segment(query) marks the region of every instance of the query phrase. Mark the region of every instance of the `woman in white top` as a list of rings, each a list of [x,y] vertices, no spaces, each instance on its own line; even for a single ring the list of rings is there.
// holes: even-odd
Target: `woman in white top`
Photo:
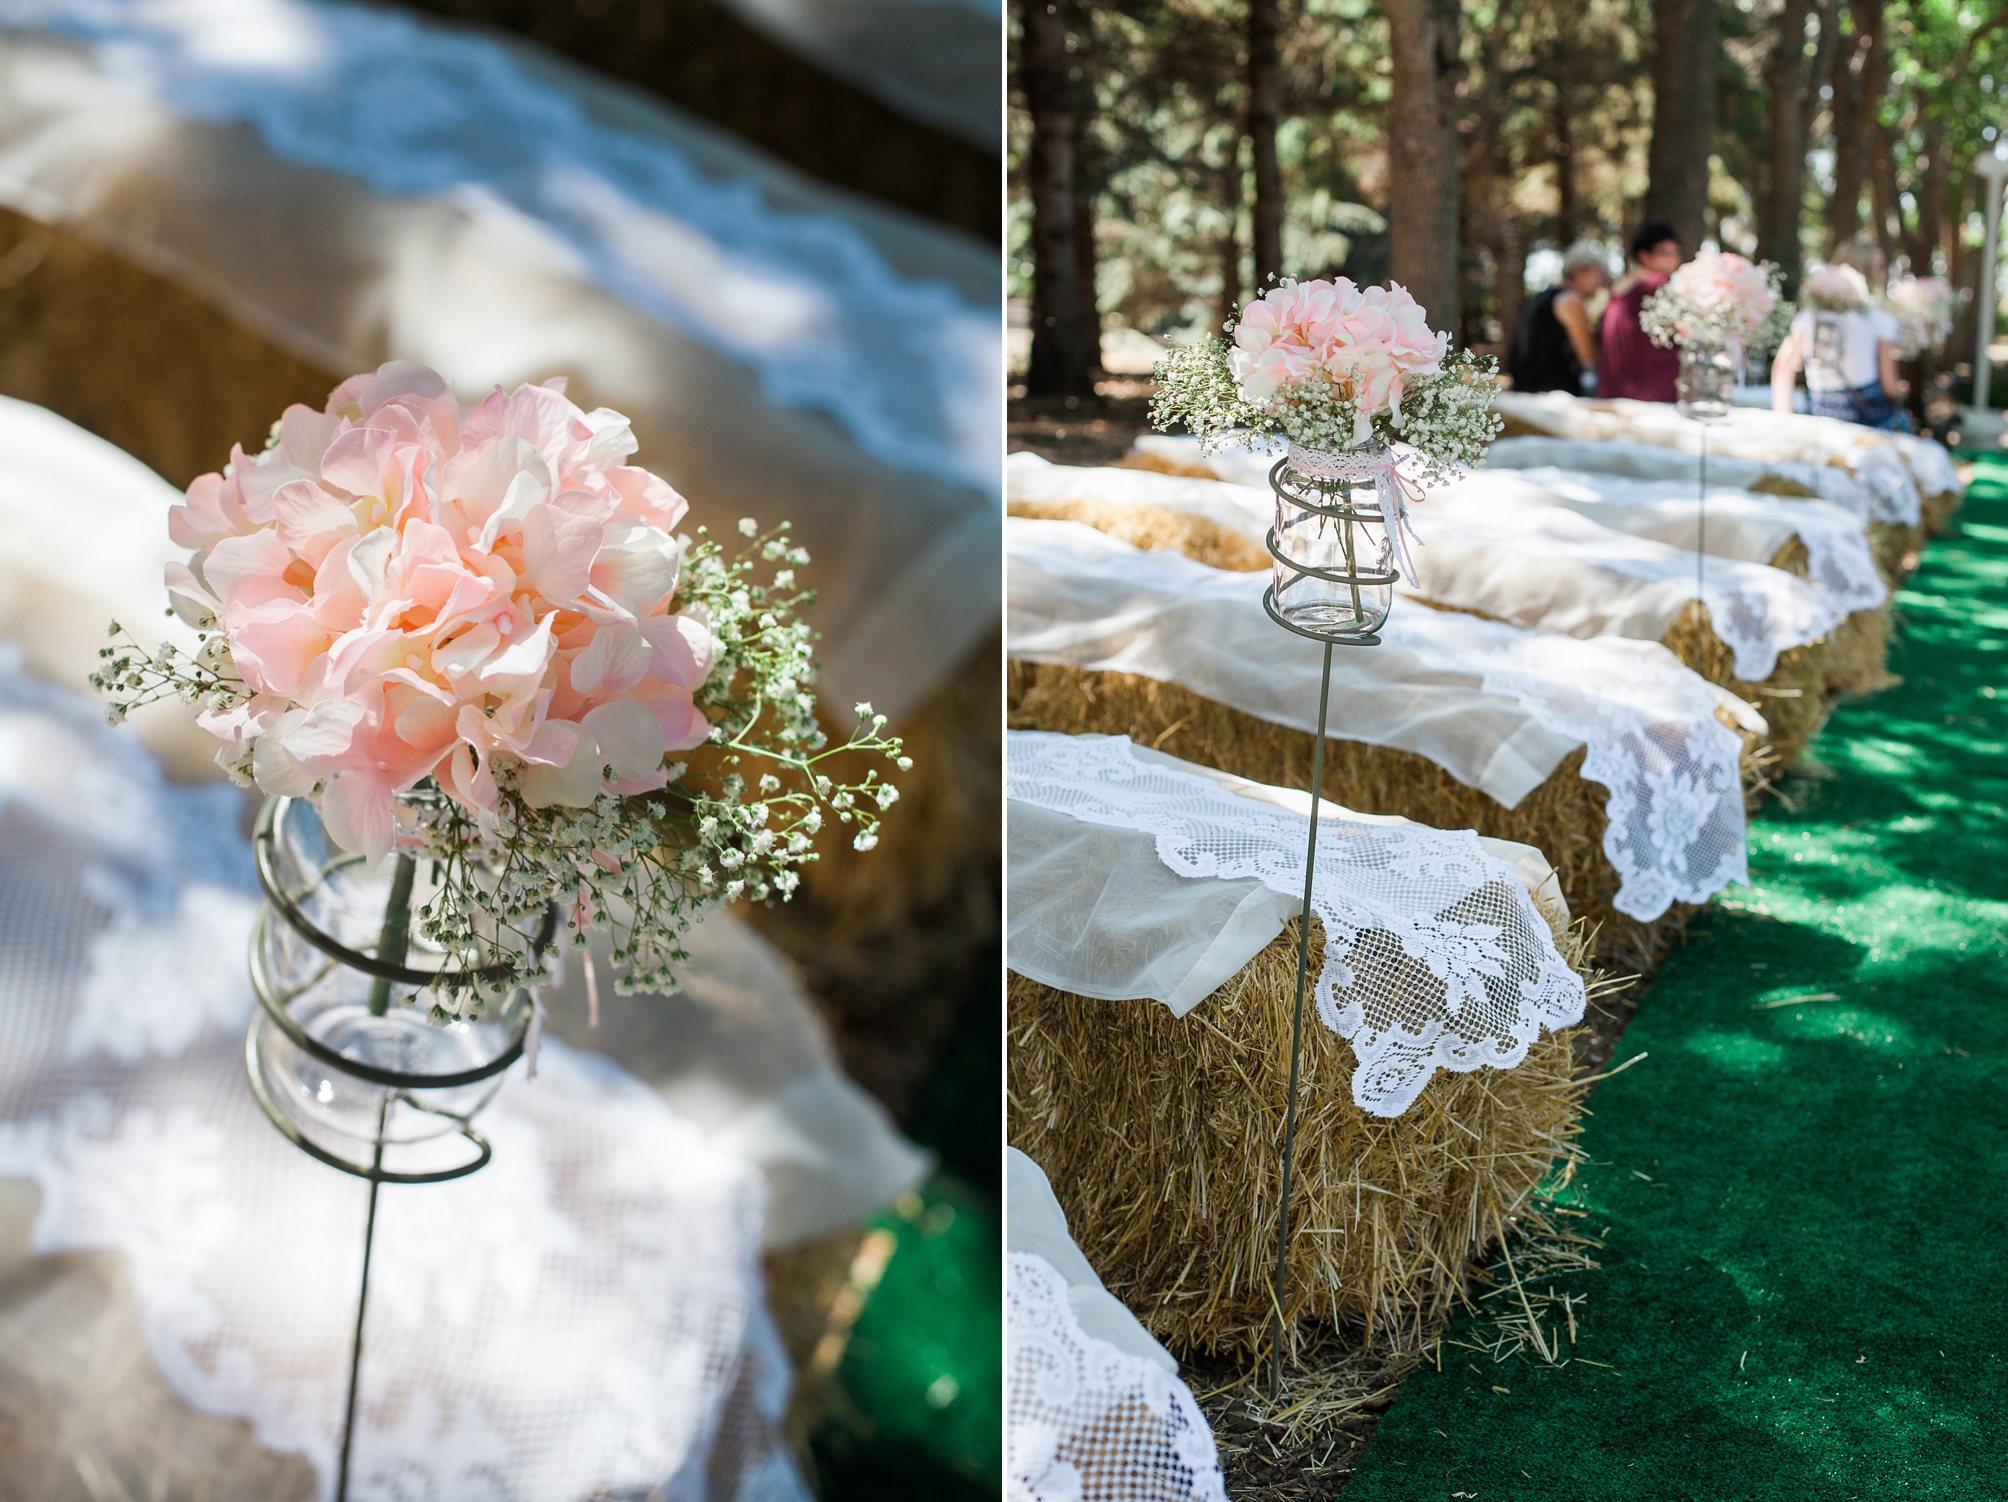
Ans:
[[[1772,404],[1775,411],[1792,412],[1795,379],[1803,368],[1812,412],[1885,430],[1911,431],[1910,414],[1897,404],[1905,390],[1896,368],[1902,329],[1893,315],[1872,303],[1866,278],[1854,266],[1837,263],[1812,272],[1801,287],[1801,308],[1775,358],[1772,373]]]

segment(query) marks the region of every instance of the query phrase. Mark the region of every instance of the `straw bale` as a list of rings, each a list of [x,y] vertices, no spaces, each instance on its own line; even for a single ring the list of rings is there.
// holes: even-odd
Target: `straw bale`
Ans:
[[[1954,520],[1962,502],[1962,492],[1956,491],[1928,494],[1921,496],[1923,530],[1927,536],[1937,537],[1950,536],[1954,530]]]
[[[1714,635],[1704,608],[1691,602],[1662,640],[1688,667],[1757,706],[1771,730],[1761,741],[1763,761],[1775,766],[1795,765],[1807,741],[1824,724],[1835,697],[1825,675],[1829,643],[1817,642],[1782,653],[1772,675],[1760,684],[1747,684],[1733,677],[1733,653]],[[1266,549],[1214,522],[1159,507],[1094,500],[1010,502],[1010,514],[1030,518],[1080,521],[1143,550],[1175,550],[1215,568],[1254,572],[1271,566]],[[1416,599],[1431,608],[1499,619],[1482,612],[1435,600]],[[1795,536],[1777,556],[1804,565],[1804,547]],[[1860,652],[1882,642],[1880,633],[1851,635],[1850,641]],[[1873,682],[1873,663],[1850,664],[1856,682]],[[1751,786],[1753,805],[1768,780]]]
[[[1209,479],[1219,479],[1218,475],[1211,466],[1202,461],[1185,463],[1163,455],[1131,451],[1118,460],[1115,466],[1182,477]]]
[[[1144,551],[1178,551],[1199,562],[1224,570],[1254,572],[1269,568],[1272,560],[1265,547],[1212,521],[1162,507],[1094,499],[1050,501],[1010,501],[1008,508],[1010,515],[1034,519],[1079,521]]]
[[[1613,908],[1621,880],[1603,853],[1607,790],[1581,776],[1584,749],[1573,752],[1512,810],[1463,783],[1423,756],[1399,749],[1334,738],[1327,741],[1323,795],[1342,806],[1367,813],[1400,815],[1437,828],[1464,828],[1539,848],[1555,869],[1572,915],[1588,920],[1597,962],[1649,973],[1694,909],[1679,903],[1652,923],[1642,923]],[[1315,736],[1242,713],[1173,684],[1135,675],[1015,661],[1009,665],[1008,725],[1015,729],[1129,735],[1134,742],[1267,784],[1297,789],[1309,787]],[[1754,756],[1745,753],[1746,787],[1759,777]]]
[[[1007,987],[1010,1139],[1043,1166],[1066,1212],[1072,1234],[1109,1289],[1174,1349],[1255,1352],[1268,1343],[1298,931],[1295,921],[1244,969],[1183,1019],[1154,1001],[1103,1001],[1054,990],[1013,973]],[[1572,1030],[1541,1036],[1517,1069],[1437,1074],[1411,1109],[1395,1120],[1366,1115],[1350,1099],[1354,1052],[1307,1007],[1297,1121],[1290,1252],[1284,1302],[1293,1349],[1315,1323],[1339,1325],[1371,1347],[1397,1348],[1446,1315],[1470,1266],[1572,1142],[1587,1081],[1576,1077]],[[1564,942],[1564,953],[1580,970],[1586,964],[1580,924]],[[1311,971],[1321,963],[1322,927],[1312,918]]]
[[[292,402],[320,405],[341,377],[299,359],[179,286],[64,229],[0,208],[0,392],[47,408],[127,451],[178,487],[221,464],[236,442],[255,452],[262,448],[274,420]]]

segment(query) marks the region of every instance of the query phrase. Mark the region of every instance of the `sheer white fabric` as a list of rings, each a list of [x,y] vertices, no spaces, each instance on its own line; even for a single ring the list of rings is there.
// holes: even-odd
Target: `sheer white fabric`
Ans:
[[[1836,419],[1733,408],[1724,420],[1702,427],[1667,404],[1627,400],[1587,401],[1559,393],[1523,394],[1503,391],[1494,399],[1498,411],[1554,437],[1578,440],[1619,440],[1656,445],[1699,456],[1705,441],[1711,472],[1718,456],[1766,463],[1799,462],[1843,467],[1870,492],[1874,509],[1870,520],[1917,526],[1921,515],[1920,474],[1912,461],[1923,449],[1896,444],[1891,435]],[[1943,467],[1920,457],[1915,460],[1937,481],[1944,479]]]
[[[1161,1366],[1085,1332],[1068,1297],[1068,1282],[1036,1252],[1010,1252],[1006,1296],[1005,1502],[1227,1502],[1214,1441],[1190,1392]]]
[[[1532,509],[1512,516],[1470,507],[1437,510],[1433,500],[1427,509],[1418,508],[1415,527],[1424,545],[1415,551],[1416,578],[1403,592],[1457,608],[1475,610],[1521,625],[1580,637],[1609,636],[1661,640],[1698,593],[1718,637],[1732,650],[1736,678],[1757,683],[1771,676],[1781,652],[1822,639],[1846,617],[1807,582],[1766,564],[1711,557],[1700,570],[1693,551],[1615,531],[1568,509]]]
[[[1321,823],[1311,899],[1326,936],[1322,965],[1314,987],[1318,1017],[1352,1045],[1358,1062],[1350,1087],[1355,1104],[1374,1115],[1397,1117],[1412,1105],[1436,1069],[1512,1068],[1542,1030],[1581,1020],[1583,983],[1559,956],[1551,930],[1510,864],[1480,847],[1472,831],[1440,831],[1409,823],[1361,821],[1341,811]],[[1308,820],[1273,803],[1242,796],[1212,779],[1164,762],[1139,760],[1127,738],[1013,732],[1009,740],[1006,793],[1014,801],[1067,815],[1083,823],[1150,834],[1163,865],[1185,878],[1254,879],[1279,895],[1302,894]],[[1072,874],[1047,865],[1040,874],[1070,883]]]
[[[1659,917],[1673,901],[1702,902],[1727,882],[1746,880],[1739,738],[1716,717],[1718,708],[1753,728],[1763,724],[1743,702],[1705,682],[1656,643],[1605,636],[1586,641],[1456,613],[1409,607],[1394,611],[1376,648],[1334,654],[1330,724],[1334,737],[1414,751],[1510,808],[1578,747],[1587,747],[1583,774],[1609,789],[1604,852],[1621,878],[1618,909],[1643,920]],[[1082,524],[1007,518],[1008,649],[1015,658],[1151,676],[1274,723],[1314,732],[1322,653],[1316,644],[1276,628],[1260,606],[1267,575],[1218,571],[1173,553],[1145,553]]]
[[[1006,1251],[1037,1255],[1057,1272],[1066,1284],[1066,1298],[1085,1333],[1175,1375],[1179,1364],[1125,1305],[1110,1295],[1068,1231],[1065,1214],[1042,1168],[1017,1148],[1006,1148]]]
[[[1699,481],[1699,454],[1618,439],[1580,440],[1551,437],[1521,436],[1498,440],[1490,446],[1485,463],[1487,469],[1555,467],[1651,480],[1678,481],[1692,487]],[[1761,461],[1720,455],[1711,448],[1708,460],[1709,482],[1746,490],[1780,482],[1845,509],[1865,523],[1873,519],[1875,502],[1868,488],[1839,466],[1795,460]],[[1134,442],[1132,452],[1155,462],[1241,484],[1265,488],[1267,469],[1282,452],[1278,441],[1260,442],[1251,450],[1231,449],[1204,456],[1195,437],[1144,434]]]
[[[1409,515],[1417,542],[1406,593],[1526,626],[1581,637],[1609,635],[1658,641],[1700,589],[1715,630],[1735,655],[1737,677],[1754,683],[1770,676],[1780,652],[1821,639],[1847,615],[1810,584],[1764,563],[1727,558],[1711,562],[1698,582],[1693,551],[1612,529],[1596,517],[1544,499],[1536,487],[1510,477],[1480,474],[1431,492]],[[1079,468],[1051,465],[1033,455],[1013,455],[1006,468],[1010,500],[1096,499],[1154,506],[1204,517],[1260,545],[1274,515],[1266,489],[1122,468]],[[1865,543],[1860,550],[1871,588],[1881,588]]]
[[[1008,800],[1007,959],[1011,969],[1055,988],[1102,999],[1154,998],[1180,1017],[1245,968],[1301,909],[1301,888],[1275,890],[1257,878],[1193,877],[1177,874],[1160,859],[1154,833],[1088,823],[1028,802]],[[1554,933],[1565,932],[1570,918],[1558,878],[1544,854],[1530,846],[1478,835],[1479,848],[1511,866]],[[1271,787],[1135,745],[1129,753],[1139,762],[1210,780],[1234,795],[1278,806],[1299,819],[1309,813],[1308,793]],[[1360,814],[1321,799],[1321,818],[1402,828],[1410,822],[1395,816]]]
[[[634,418],[642,458],[692,497],[696,518],[723,532],[740,516],[789,517],[813,555],[830,682],[844,704],[866,697],[896,716],[919,703],[996,621],[995,469],[1002,395],[995,250],[805,180],[724,134],[539,51],[382,8],[288,0],[0,0],[0,203],[67,227],[180,284],[276,344],[338,375],[396,356],[424,360],[467,395],[564,371],[589,405],[611,404]]]
[[[1709,555],[1765,564],[1796,536],[1807,552],[1807,578],[1833,609],[1844,615],[1881,606],[1889,597],[1860,519],[1837,504],[1808,498],[1794,499],[1711,484],[1704,506],[1692,481],[1632,479],[1585,470],[1531,467],[1508,471],[1483,470],[1432,493],[1431,502],[1447,509],[1471,503],[1491,510],[1518,507],[1561,507],[1618,531],[1688,550],[1703,540]]]
[[[107,1248],[124,1254],[157,1368],[193,1406],[249,1421],[267,1448],[307,1455],[330,1488],[360,1258],[364,1185],[306,1159],[266,1123],[244,1083],[241,1037],[253,1003],[242,957],[257,894],[236,791],[170,786],[132,740],[105,729],[88,706],[5,669],[0,678],[0,1174],[33,1178],[44,1194],[34,1249]],[[355,1497],[582,1502],[587,1498],[802,1499],[778,1430],[789,1378],[764,1307],[758,1262],[765,1195],[758,1170],[607,1058],[544,1039],[533,1084],[513,1077],[480,1121],[496,1152],[486,1170],[458,1183],[383,1191],[356,1452]]]

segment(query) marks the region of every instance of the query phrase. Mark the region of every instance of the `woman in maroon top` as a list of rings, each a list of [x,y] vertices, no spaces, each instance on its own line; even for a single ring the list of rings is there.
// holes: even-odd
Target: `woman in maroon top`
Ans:
[[[1681,263],[1682,249],[1676,230],[1663,220],[1648,220],[1635,231],[1629,244],[1634,267],[1614,288],[1601,322],[1601,360],[1597,393],[1600,398],[1624,398],[1671,403],[1677,400],[1678,351],[1653,344],[1640,325],[1640,307],[1645,298],[1658,289]]]

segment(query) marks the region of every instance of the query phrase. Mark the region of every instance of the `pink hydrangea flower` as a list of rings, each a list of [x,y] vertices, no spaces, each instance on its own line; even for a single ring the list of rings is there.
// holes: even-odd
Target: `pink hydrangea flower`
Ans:
[[[692,699],[709,672],[716,644],[701,620],[671,610],[682,556],[673,534],[686,502],[657,475],[622,463],[637,447],[626,418],[606,408],[583,413],[556,382],[501,391],[467,412],[432,370],[396,361],[337,386],[324,409],[288,408],[271,448],[255,456],[236,448],[225,471],[199,477],[170,514],[170,536],[193,555],[166,570],[170,597],[185,620],[219,629],[251,699],[202,723],[241,753],[248,741],[252,776],[268,794],[318,795],[329,834],[346,848],[380,860],[394,842],[394,794],[429,776],[471,811],[495,810],[497,767],[512,767],[531,806],[586,806],[605,789],[628,795],[666,785],[665,755],[701,744],[710,729]]]
[[[1736,338],[1750,338],[1762,327],[1776,305],[1767,270],[1737,253],[1705,248],[1671,275],[1664,290],[1689,313],[1688,321],[1720,329]]]
[[[1354,442],[1366,441],[1373,418],[1386,413],[1399,421],[1406,379],[1440,372],[1449,336],[1429,330],[1426,312],[1400,284],[1362,289],[1344,277],[1331,281],[1292,282],[1277,286],[1249,305],[1238,319],[1229,365],[1246,399],[1261,406],[1290,386],[1317,380],[1356,405]]]

